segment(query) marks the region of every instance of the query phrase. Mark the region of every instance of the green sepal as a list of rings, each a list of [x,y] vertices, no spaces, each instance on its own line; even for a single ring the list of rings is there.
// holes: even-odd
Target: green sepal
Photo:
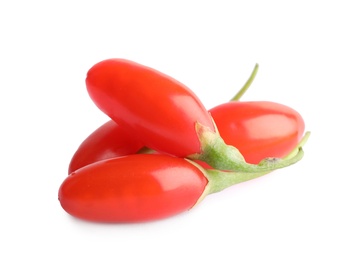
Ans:
[[[200,160],[205,162],[215,169],[220,170],[239,172],[256,173],[275,170],[286,167],[294,163],[294,158],[290,159],[268,158],[263,159],[259,164],[250,164],[245,161],[244,158],[237,148],[226,144],[217,131],[213,131],[209,128],[197,122],[196,125],[196,131],[198,135],[201,147],[201,153],[193,154],[187,157],[190,159]]]
[[[310,132],[306,132],[305,134],[298,144],[289,154],[282,158],[267,158],[261,161],[261,163],[257,165],[253,165],[249,168],[254,171],[226,171],[217,169],[204,169],[196,163],[192,161],[189,161],[198,167],[203,173],[205,178],[209,181],[202,195],[198,200],[197,205],[204,198],[209,194],[218,192],[236,184],[254,179],[265,175],[277,169],[289,166],[296,163],[302,159],[304,155],[303,146],[307,141],[310,135]],[[257,172],[253,170],[257,168]]]

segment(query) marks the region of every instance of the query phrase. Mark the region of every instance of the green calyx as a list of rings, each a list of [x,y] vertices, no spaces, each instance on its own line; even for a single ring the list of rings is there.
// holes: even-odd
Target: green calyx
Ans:
[[[245,161],[244,158],[238,149],[225,143],[217,131],[213,132],[210,128],[204,126],[199,123],[196,123],[196,129],[200,142],[202,151],[198,154],[194,154],[188,157],[190,159],[200,160],[205,162],[215,169],[219,170],[236,172],[257,173],[271,171],[278,169],[283,168],[295,163],[301,159],[303,154],[302,149],[295,154],[295,151],[293,151],[294,156],[290,156],[287,158],[282,159],[278,158],[265,158],[258,164],[250,164]],[[308,138],[309,133],[305,134]]]
[[[229,170],[234,170],[234,167],[240,162],[244,162],[244,159],[241,153],[235,147],[231,146],[225,144],[223,140],[220,136],[216,128],[216,132],[212,131],[209,127],[204,126],[197,122],[195,127],[201,146],[201,153],[188,156],[189,159],[194,159],[203,161],[207,163],[211,166],[216,169]],[[217,126],[214,124],[215,128]]]
[[[306,132],[304,136],[299,143],[288,155],[283,158],[266,158],[256,165],[251,165],[250,171],[232,171],[231,172],[214,169],[206,170],[205,175],[209,182],[208,194],[218,192],[226,188],[242,182],[243,182],[257,178],[267,174],[277,169],[284,168],[296,163],[302,159],[304,154],[302,147],[306,142],[310,135],[310,132]]]
[[[296,163],[302,159],[304,154],[302,147],[307,141],[310,135],[310,132],[306,132],[302,139],[298,144],[289,154],[282,158],[266,158],[256,165],[247,163],[243,160],[237,162],[233,161],[230,163],[228,168],[235,168],[232,170],[220,170],[219,168],[209,169],[204,169],[193,161],[189,161],[195,165],[201,170],[208,181],[208,183],[202,195],[199,199],[196,205],[206,197],[207,195],[221,191],[227,188],[236,184],[254,179],[260,177],[269,173],[277,169],[284,168]],[[211,165],[211,162],[207,161],[207,163]],[[233,154],[233,149],[231,149]]]

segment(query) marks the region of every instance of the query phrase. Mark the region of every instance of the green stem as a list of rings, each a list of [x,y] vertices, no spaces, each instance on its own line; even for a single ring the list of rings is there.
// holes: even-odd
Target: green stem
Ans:
[[[238,101],[244,94],[248,89],[253,81],[258,71],[258,64],[256,64],[252,72],[252,73],[249,78],[244,85],[236,94],[230,101]]]
[[[188,158],[194,160],[200,160],[205,162],[215,169],[222,170],[239,172],[257,172],[270,170],[274,170],[288,166],[290,158],[281,160],[281,159],[270,158],[266,158],[258,164],[250,164],[246,162],[243,156],[237,148],[231,145],[227,145],[219,134],[218,131],[214,132],[208,127],[204,126],[197,122],[196,125],[196,131],[198,135],[200,141],[201,147],[201,152],[196,154],[189,155]]]
[[[301,160],[303,156],[303,151],[302,147],[306,142],[309,138],[310,132],[306,132],[306,133],[299,143],[288,155],[281,159],[274,158],[270,158],[263,160],[260,164],[256,165],[250,165],[249,172],[246,168],[245,171],[224,171],[213,169],[205,170],[204,173],[207,178],[209,182],[206,192],[205,196],[212,193],[218,192],[226,188],[242,182],[244,182],[268,174],[274,170],[289,166]]]
[[[308,131],[307,131],[299,142],[297,146],[289,153],[285,156],[284,155],[283,159],[287,159],[291,158],[297,154],[297,148],[299,147],[303,147],[306,143],[308,140],[311,133]]]

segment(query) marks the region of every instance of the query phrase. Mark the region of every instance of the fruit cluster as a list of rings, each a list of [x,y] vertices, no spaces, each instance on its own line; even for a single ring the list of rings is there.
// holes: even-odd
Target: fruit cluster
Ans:
[[[70,161],[68,175],[60,186],[58,196],[61,205],[65,211],[71,215],[84,220],[100,222],[140,222],[160,219],[172,216],[191,209],[206,196],[236,184],[262,176],[273,171],[294,164],[303,158],[302,145],[307,141],[310,132],[304,133],[305,127],[304,121],[299,113],[292,108],[274,102],[258,101],[241,102],[239,99],[252,83],[258,69],[257,63],[247,82],[234,98],[207,111],[198,97],[186,86],[169,76],[149,67],[124,59],[107,59],[96,64],[87,72],[86,83],[87,91],[97,107],[111,119],[93,132],[82,142]]]

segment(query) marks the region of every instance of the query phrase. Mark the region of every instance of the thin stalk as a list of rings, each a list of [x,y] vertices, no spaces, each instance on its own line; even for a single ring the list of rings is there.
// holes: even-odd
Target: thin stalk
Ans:
[[[252,83],[258,71],[258,64],[256,64],[252,72],[252,73],[249,78],[244,85],[236,94],[230,101],[238,101],[244,94],[248,89]]]

